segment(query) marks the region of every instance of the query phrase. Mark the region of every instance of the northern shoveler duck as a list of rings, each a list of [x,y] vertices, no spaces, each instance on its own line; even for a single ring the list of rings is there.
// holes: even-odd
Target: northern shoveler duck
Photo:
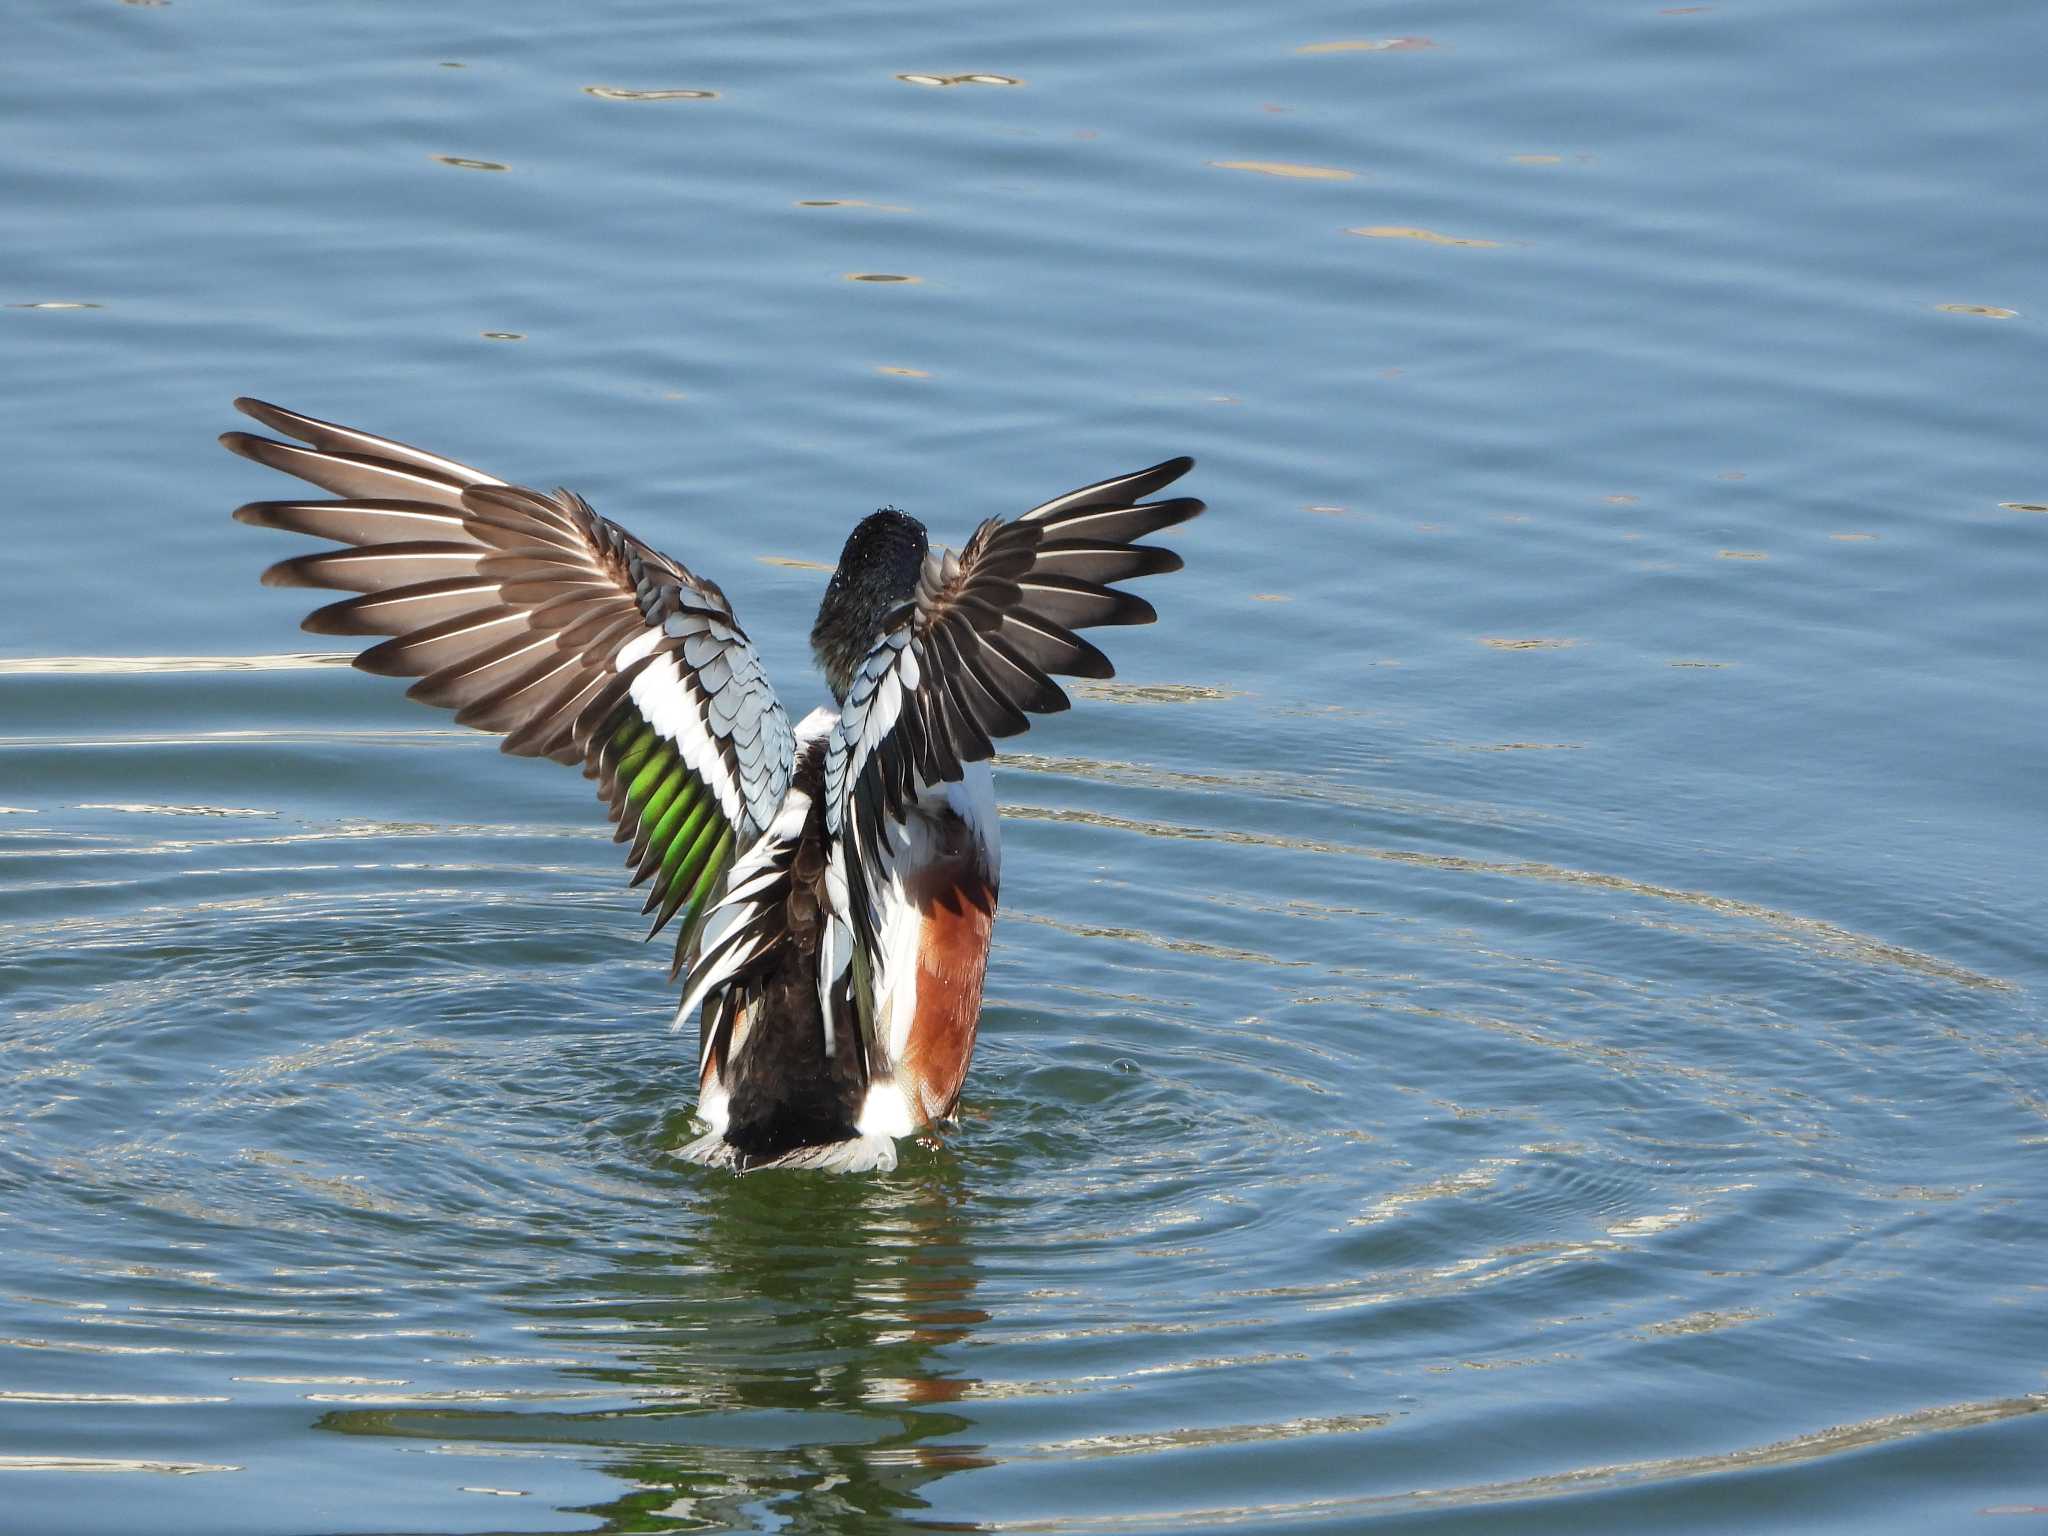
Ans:
[[[1185,457],[1073,491],[1010,520],[983,521],[960,551],[931,547],[923,524],[893,508],[865,517],[848,537],[810,636],[834,701],[792,727],[721,588],[640,541],[566,489],[543,495],[426,451],[248,399],[235,407],[292,442],[229,431],[224,446],[341,498],[249,503],[236,519],[349,545],[285,560],[264,572],[265,585],[325,588],[358,594],[315,610],[302,624],[312,634],[387,637],[353,659],[369,673],[418,678],[408,696],[455,710],[458,723],[504,734],[503,751],[577,765],[595,781],[658,932],[680,914],[671,974],[688,973],[675,1027],[699,1015],[698,1113],[708,1128],[685,1155],[740,1170],[777,1165],[856,1171],[894,1167],[896,1140],[953,1115],[973,1048],[999,883],[1000,841],[990,768],[995,741],[1070,703],[1051,675],[1110,678],[1110,661],[1074,630],[1153,621],[1153,607],[1111,583],[1180,568],[1172,551],[1133,542],[1203,511],[1194,498],[1145,501],[1192,467]]]

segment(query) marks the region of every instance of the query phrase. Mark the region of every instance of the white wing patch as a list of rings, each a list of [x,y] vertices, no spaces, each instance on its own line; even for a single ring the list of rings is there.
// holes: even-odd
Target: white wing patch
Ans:
[[[746,846],[770,824],[788,789],[794,758],[794,738],[750,641],[714,615],[687,608],[670,616],[660,630],[651,630],[622,647],[613,665],[620,672],[654,654],[630,684],[629,695],[650,726],[676,745],[686,767],[710,789],[723,816]]]

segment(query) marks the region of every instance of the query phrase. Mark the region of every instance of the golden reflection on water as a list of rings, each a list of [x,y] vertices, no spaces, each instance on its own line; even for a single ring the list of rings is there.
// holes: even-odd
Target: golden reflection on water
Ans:
[[[2019,317],[2019,312],[2011,309],[1993,306],[1958,303],[1944,303],[1933,306],[1940,312],[1989,318],[2006,319]]]
[[[1381,239],[1406,239],[1428,244],[1457,247],[1478,248],[1500,248],[1501,242],[1484,238],[1452,236],[1423,228],[1399,226],[1349,227],[1345,232],[1352,235]]]
[[[1521,1165],[1526,1160],[1515,1156],[1496,1156],[1483,1159],[1473,1166],[1449,1172],[1385,1194],[1360,1213],[1348,1219],[1347,1225],[1356,1227],[1379,1224],[1403,1213],[1411,1206],[1441,1199],[1458,1198],[1493,1190],[1503,1170]]]
[[[1357,172],[1346,169],[1273,161],[1242,160],[1238,161],[1209,161],[1210,166],[1286,178],[1327,181],[1348,181],[1356,178]]]
[[[64,656],[0,659],[0,675],[107,675],[163,673],[264,671],[349,665],[353,652],[295,652],[268,655],[164,656]]]
[[[1663,1322],[1646,1325],[1636,1332],[1637,1338],[1674,1337],[1718,1332],[1772,1317],[1772,1313],[1759,1309],[1740,1308],[1719,1311],[1711,1310],[1697,1312]]]
[[[2014,983],[1818,919],[1805,917],[1752,902],[1639,881],[1623,876],[1577,869],[1531,860],[1501,861],[1415,850],[1393,849],[1232,829],[1199,827],[1116,816],[1100,812],[1007,804],[1001,809],[1004,819],[1078,824],[1147,836],[1353,857],[1444,872],[1532,880],[1555,885],[1609,890],[1758,923],[1792,940],[1809,942],[1819,949],[1867,963],[1894,966],[1973,989],[2016,991]]]
[[[73,809],[156,816],[193,816],[217,818],[253,818],[274,819],[281,814],[274,809],[219,807],[200,805],[112,802],[78,802]]]
[[[1020,78],[988,72],[975,72],[947,75],[914,72],[898,73],[895,78],[904,83],[930,88],[947,88],[965,85],[1008,86],[1022,86],[1025,82]]]
[[[1129,1380],[1194,1371],[1232,1370],[1279,1364],[1300,1364],[1312,1357],[1303,1351],[1256,1351],[1230,1355],[1212,1355],[1128,1368],[1117,1373],[1120,1379]],[[998,1380],[976,1383],[966,1396],[974,1400],[995,1401],[1070,1396],[1085,1390],[1084,1383],[1097,1378],[1064,1377],[1014,1380]],[[1010,1334],[1010,1342],[1044,1342],[1078,1336],[1078,1329],[1060,1333]],[[1079,1291],[1045,1289],[1036,1293],[1037,1299],[1080,1296]],[[1262,1294],[1254,1292],[1238,1292],[1230,1296]]]
[[[43,1391],[0,1390],[0,1403],[23,1403],[68,1405],[91,1404],[113,1404],[129,1406],[184,1406],[232,1402],[232,1397],[221,1395],[145,1394]]]
[[[1243,770],[1227,773],[1204,773],[1108,759],[1072,758],[1006,750],[995,760],[999,770],[1043,773],[1114,785],[1130,785],[1156,790],[1188,790],[1239,795],[1246,793],[1309,802],[1320,806],[1364,810],[1404,819],[1449,819],[1477,825],[1500,826],[1527,820],[1526,814],[1486,804],[1393,794],[1337,780],[1282,770]],[[1349,711],[1338,705],[1305,712],[1371,720],[1377,717],[1370,711]]]
[[[1245,696],[1241,690],[1213,686],[1170,683],[1139,684],[1112,680],[1075,680],[1064,685],[1073,696],[1112,703],[1135,704],[1208,702],[1221,701]]]
[[[582,88],[583,93],[599,99],[614,101],[630,101],[717,100],[719,93],[713,90],[680,88],[674,89],[635,89],[603,85],[590,85]]]
[[[136,733],[95,737],[42,736],[0,736],[0,747],[22,747],[70,750],[249,744],[327,746],[339,744],[442,747],[454,742],[475,742],[478,736],[466,728],[429,727],[352,729],[323,729],[308,727],[287,727],[274,729],[228,730],[175,733]],[[51,850],[46,856],[63,856]]]
[[[119,1458],[56,1455],[0,1454],[0,1471],[77,1472],[96,1474],[137,1472],[180,1476],[217,1472],[234,1472],[244,1470],[240,1465]]]
[[[182,1345],[126,1345],[96,1341],[54,1338],[0,1337],[0,1348],[12,1348],[114,1356],[174,1355],[186,1356],[195,1355],[226,1356],[230,1351],[218,1349],[203,1349]]]
[[[825,199],[798,199],[792,205],[801,208],[857,208],[893,214],[906,214],[914,211],[911,207],[904,205],[881,203],[855,198],[829,198]]]
[[[1077,924],[1045,914],[1028,912],[1006,907],[1002,914],[1005,922],[1022,922],[1051,929],[1079,939],[1100,939],[1132,944],[1178,954],[1197,956],[1233,963],[1246,963],[1289,969],[1306,969],[1316,964],[1307,960],[1285,958],[1247,949],[1158,934],[1142,929],[1104,925]]]
[[[1037,1444],[1014,1459],[1049,1457],[1079,1459],[1253,1444],[1318,1436],[1348,1434],[1385,1427],[1394,1421],[1389,1413],[1354,1413],[1299,1418],[1275,1422],[1259,1422],[1153,1432],[1112,1433]]]
[[[925,370],[899,365],[876,365],[874,370],[878,375],[914,379],[931,379],[934,375]]]
[[[1354,53],[1377,53],[1422,51],[1440,46],[1430,38],[1421,36],[1403,36],[1382,39],[1362,40],[1336,40],[1305,45],[1297,48],[1296,53],[1302,55],[1324,55]]]
[[[979,1529],[1000,1531],[1129,1530],[1159,1529],[1173,1522],[1198,1521],[1210,1524],[1323,1520],[1346,1514],[1359,1518],[1405,1510],[1486,1505],[1664,1483],[1799,1464],[1934,1433],[1971,1428],[2023,1417],[2048,1409],[2048,1394],[2035,1393],[2019,1397],[1949,1404],[1830,1427],[1804,1435],[1727,1452],[1591,1465],[1507,1481],[1386,1493],[1207,1508],[1176,1507],[1107,1515],[985,1521]]]

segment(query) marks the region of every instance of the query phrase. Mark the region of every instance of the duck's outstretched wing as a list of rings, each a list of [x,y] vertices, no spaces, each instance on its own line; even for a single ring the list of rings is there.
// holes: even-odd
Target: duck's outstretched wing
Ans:
[[[1030,714],[1065,710],[1070,702],[1053,675],[1108,679],[1114,670],[1102,652],[1073,632],[1087,627],[1149,623],[1157,617],[1149,602],[1112,586],[1121,580],[1178,570],[1183,562],[1171,551],[1133,541],[1198,516],[1205,504],[1193,498],[1144,501],[1189,471],[1194,460],[1183,457],[1062,495],[1010,521],[985,521],[959,553],[937,550],[927,560],[914,599],[893,615],[856,671],[826,751],[824,787],[826,825],[833,839],[830,886],[836,918],[820,986],[842,984],[854,947],[869,953],[874,943],[882,840],[929,787],[961,781],[962,765],[994,756],[994,741],[1025,731]],[[825,1018],[836,1013],[827,996]]]
[[[793,762],[792,730],[720,588],[642,543],[568,490],[546,496],[409,446],[244,398],[236,408],[296,443],[231,431],[220,439],[232,452],[313,483],[341,499],[251,503],[234,512],[240,522],[326,538],[348,547],[286,559],[264,572],[265,585],[328,588],[357,595],[315,610],[302,625],[316,634],[390,637],[358,654],[353,665],[372,673],[418,678],[408,696],[455,710],[458,723],[504,735],[503,751],[584,766],[629,848],[634,885],[652,882],[645,911],[656,915],[650,937],[687,905],[675,961],[683,965],[709,902],[734,857],[767,827],[788,786]]]

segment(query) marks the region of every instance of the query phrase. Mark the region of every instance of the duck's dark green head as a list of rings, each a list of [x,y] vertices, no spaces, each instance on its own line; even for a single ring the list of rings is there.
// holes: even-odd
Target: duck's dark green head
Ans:
[[[914,596],[929,547],[928,533],[919,521],[894,508],[884,508],[863,519],[848,539],[825,594],[811,636],[813,650],[836,700],[843,704],[856,668],[873,644],[887,615]]]

